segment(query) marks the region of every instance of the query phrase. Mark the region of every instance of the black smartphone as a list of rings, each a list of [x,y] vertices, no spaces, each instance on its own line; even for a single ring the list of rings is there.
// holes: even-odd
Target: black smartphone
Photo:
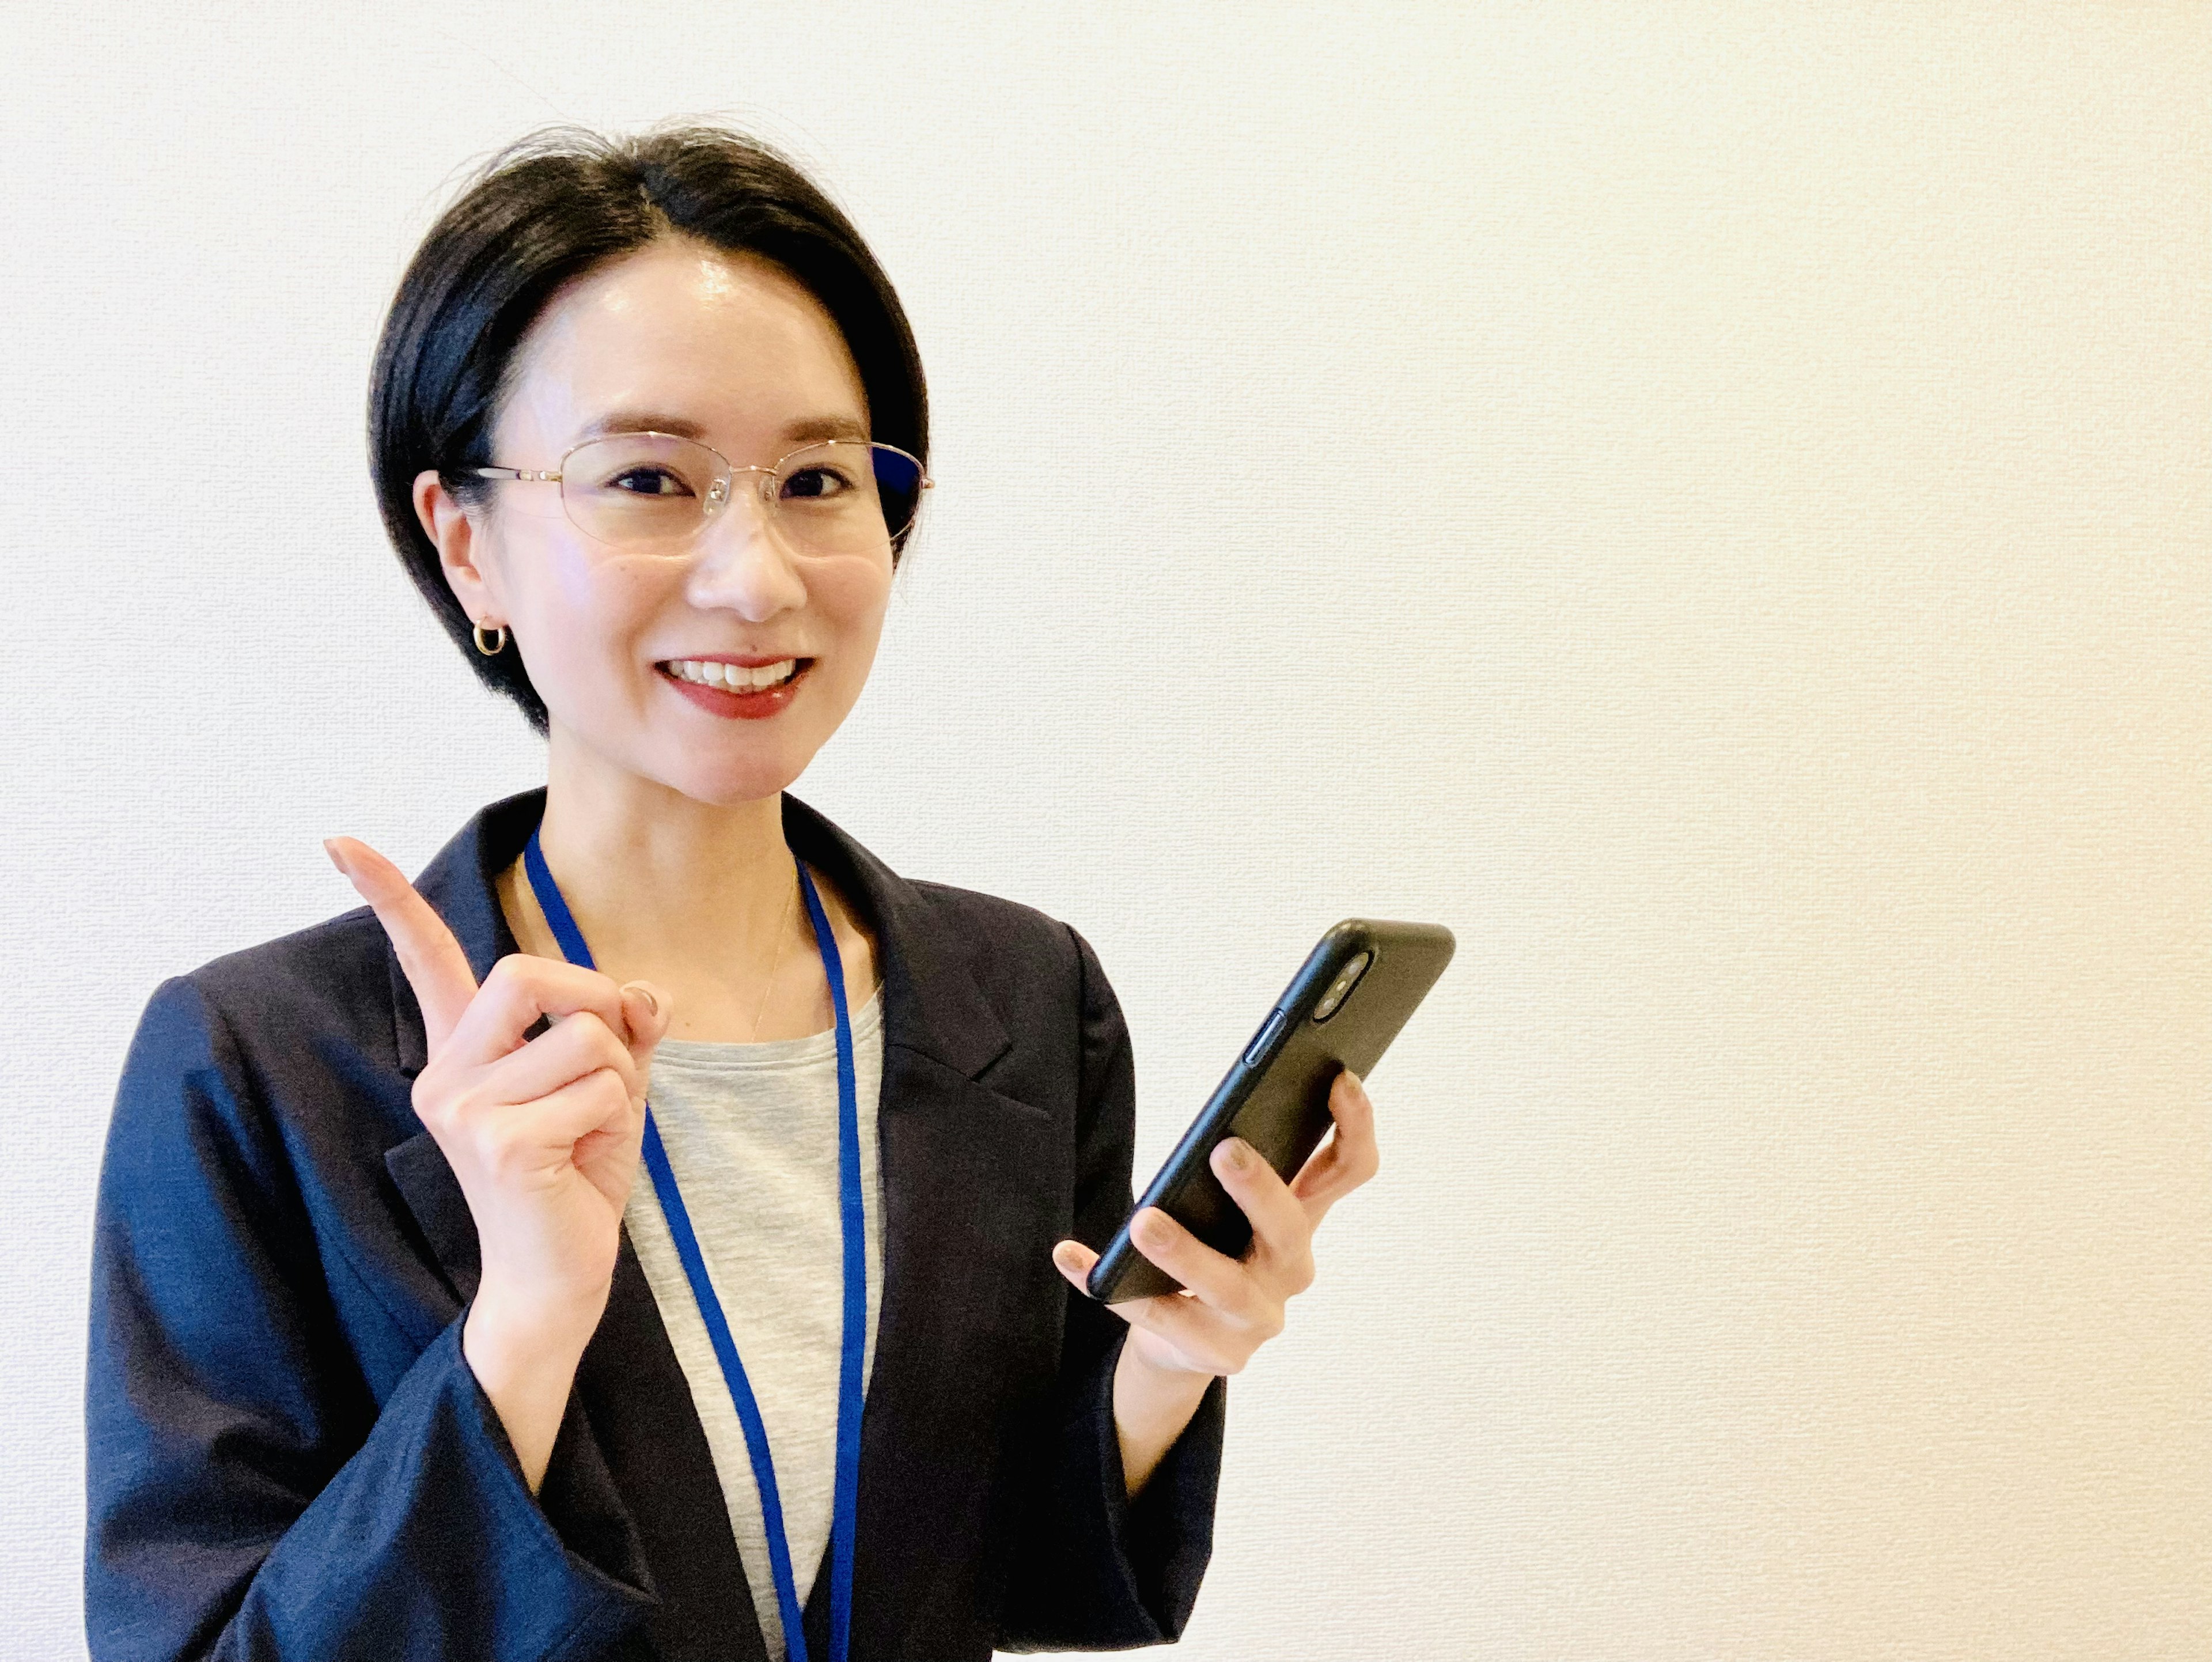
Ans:
[[[1232,1133],[1248,1142],[1286,1180],[1294,1177],[1334,1123],[1327,1102],[1334,1077],[1346,1067],[1364,1081],[1448,965],[1456,945],[1450,931],[1441,925],[1354,918],[1340,922],[1325,933],[1132,1211],[1158,1206],[1203,1241],[1231,1257],[1241,1257],[1251,1241],[1250,1221],[1222,1187],[1208,1162],[1214,1146]],[[1181,1284],[1146,1258],[1132,1242],[1127,1219],[1087,1276],[1086,1292],[1103,1302],[1179,1291]]]

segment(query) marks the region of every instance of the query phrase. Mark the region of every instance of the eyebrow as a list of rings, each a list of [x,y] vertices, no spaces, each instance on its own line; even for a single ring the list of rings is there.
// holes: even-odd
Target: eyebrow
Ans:
[[[577,431],[577,441],[622,432],[658,431],[704,443],[707,429],[700,423],[672,413],[646,411],[615,411],[599,417]],[[866,441],[870,436],[866,424],[850,415],[823,415],[800,417],[787,424],[781,433],[784,439],[798,442],[837,438]]]

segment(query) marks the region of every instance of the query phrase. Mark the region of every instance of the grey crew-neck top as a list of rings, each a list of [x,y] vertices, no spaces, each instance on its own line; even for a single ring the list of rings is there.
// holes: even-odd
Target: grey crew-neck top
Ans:
[[[835,1032],[747,1044],[663,1039],[652,1059],[647,1096],[700,1250],[757,1403],[770,1447],[798,1599],[804,1604],[823,1559],[832,1518],[843,1289],[838,1173],[838,1105]],[[641,1167],[624,1213],[626,1223],[703,1427],[771,1662],[787,1656],[756,1479],[736,1409],[648,1175]],[[880,989],[852,1014],[867,1274],[864,1383],[872,1366],[882,1289],[883,1217],[877,1129],[882,1062]]]

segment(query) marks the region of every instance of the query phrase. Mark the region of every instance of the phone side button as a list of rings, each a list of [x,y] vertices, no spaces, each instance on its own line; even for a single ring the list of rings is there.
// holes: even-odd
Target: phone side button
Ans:
[[[1284,1012],[1278,1009],[1273,1012],[1245,1054],[1245,1062],[1255,1065],[1270,1046],[1285,1025],[1285,1018]]]

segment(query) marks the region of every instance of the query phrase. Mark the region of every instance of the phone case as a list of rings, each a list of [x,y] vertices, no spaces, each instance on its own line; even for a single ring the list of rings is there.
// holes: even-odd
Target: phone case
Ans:
[[[1436,924],[1351,918],[1328,929],[1135,1206],[1159,1206],[1206,1243],[1235,1258],[1250,1245],[1250,1222],[1214,1176],[1208,1158],[1221,1137],[1234,1133],[1253,1146],[1286,1181],[1294,1176],[1334,1123],[1327,1103],[1333,1080],[1343,1067],[1364,1080],[1448,965],[1456,945],[1450,930]],[[1085,1281],[1093,1298],[1110,1302],[1177,1291],[1181,1285],[1136,1251],[1125,1221]],[[1370,959],[1340,1003],[1323,1019],[1316,1019],[1316,1003],[1363,951]]]

